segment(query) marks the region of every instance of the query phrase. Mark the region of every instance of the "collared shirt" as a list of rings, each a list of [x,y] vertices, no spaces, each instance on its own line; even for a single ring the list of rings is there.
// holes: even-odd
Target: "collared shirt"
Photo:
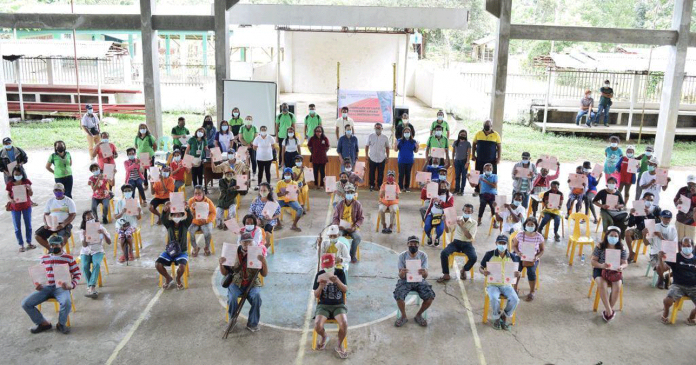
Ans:
[[[287,114],[282,114],[284,113],[279,114],[276,118],[275,123],[278,127],[278,132],[277,134],[278,138],[287,138],[287,129],[293,125],[296,121],[294,114],[288,112]]]
[[[389,148],[389,139],[386,135],[382,134],[378,135],[375,133],[369,135],[367,143],[369,147],[369,159],[374,162],[379,163],[383,162],[387,158],[386,152]]]
[[[469,220],[464,221],[463,227],[457,222],[455,225],[454,239],[464,242],[472,242],[476,235],[477,231],[477,221],[472,218],[467,219]],[[471,235],[472,239],[465,237],[464,231],[467,231]]]
[[[190,134],[189,130],[185,127],[181,127],[177,126],[173,127],[171,131],[172,136],[173,135],[182,136],[186,136],[190,135]],[[173,140],[174,147],[175,146],[181,146],[182,144],[178,137]]]
[[[81,123],[81,125],[89,129],[94,128],[98,128],[99,123],[99,119],[97,115],[93,114],[85,113],[82,118]]]
[[[351,126],[353,131],[355,132],[355,127],[353,119],[349,117],[345,120],[341,117],[340,117],[335,121],[336,125],[339,129],[338,135],[342,137],[345,133],[345,126],[349,125]]]
[[[314,129],[318,126],[322,125],[322,121],[320,115],[316,114],[312,116],[308,114],[305,118],[304,122],[307,127],[307,136],[313,136],[314,134]]]
[[[492,162],[496,161],[497,152],[498,144],[501,144],[501,139],[499,134],[495,131],[493,131],[487,135],[483,130],[479,130],[474,136],[472,143],[476,142],[476,155],[477,161],[484,162]]]

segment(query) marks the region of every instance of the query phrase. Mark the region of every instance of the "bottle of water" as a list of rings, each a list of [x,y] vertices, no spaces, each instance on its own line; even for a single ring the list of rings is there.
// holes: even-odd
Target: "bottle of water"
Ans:
[[[585,263],[585,256],[584,252],[581,256],[581,264],[584,265]]]

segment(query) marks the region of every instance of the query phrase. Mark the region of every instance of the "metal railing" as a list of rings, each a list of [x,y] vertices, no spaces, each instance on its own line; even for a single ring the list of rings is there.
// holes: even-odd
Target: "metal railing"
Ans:
[[[189,65],[171,64],[160,64],[160,83],[163,85],[198,86],[215,83],[215,65],[210,65],[188,64]],[[131,79],[134,84],[142,84],[143,80],[143,63],[131,63]]]
[[[75,61],[71,58],[33,59],[28,58],[15,61],[20,63],[20,79],[23,84],[43,84],[66,85],[75,85]],[[78,59],[79,79],[81,85],[97,85],[100,77],[102,84],[122,84],[126,82],[123,60],[120,56],[97,60]],[[18,83],[14,62],[3,60],[3,70],[6,83]]]

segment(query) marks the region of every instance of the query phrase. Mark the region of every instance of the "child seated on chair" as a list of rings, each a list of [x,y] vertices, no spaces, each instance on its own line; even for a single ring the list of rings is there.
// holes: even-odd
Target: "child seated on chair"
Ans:
[[[299,186],[297,182],[293,180],[293,173],[291,168],[286,167],[283,171],[283,179],[277,182],[275,191],[278,198],[278,202],[281,208],[288,207],[292,208],[295,212],[295,216],[291,228],[292,231],[300,232],[301,230],[297,225],[298,221],[303,217],[304,210],[298,201],[299,195]],[[297,197],[290,197],[288,189],[292,185],[296,190]],[[282,228],[282,223],[278,222],[278,228]],[[281,218],[282,216],[282,209],[281,211]]]
[[[174,181],[174,189],[177,193],[181,187],[185,185],[185,179],[186,169],[183,165],[183,163],[180,149],[175,149],[172,154],[172,158],[169,167],[171,172],[171,176]]]
[[[49,254],[42,256],[40,260],[46,271],[46,283],[43,284],[35,282],[35,291],[24,299],[21,305],[32,321],[36,326],[30,329],[30,332],[34,334],[52,329],[52,324],[46,320],[36,306],[42,304],[53,297],[60,305],[58,323],[55,328],[63,334],[68,334],[70,329],[67,325],[68,316],[71,309],[71,300],[70,291],[75,289],[80,279],[81,275],[78,265],[71,255],[63,253],[62,247],[63,239],[60,235],[54,234],[48,238],[48,250]],[[55,282],[53,274],[54,265],[62,265],[67,264],[70,272],[71,278],[70,282]]]
[[[175,192],[175,186],[174,179],[170,175],[170,167],[164,166],[160,173],[159,180],[151,184],[151,193],[154,197],[149,204],[149,210],[156,218],[156,224],[161,226],[161,215],[158,210],[158,206],[170,201],[170,193]]]
[[[487,283],[486,289],[489,299],[494,329],[500,329],[509,330],[510,328],[507,319],[511,319],[516,308],[519,302],[519,298],[517,293],[511,284],[502,282],[498,283],[490,282],[489,277],[490,273],[487,268],[489,262],[501,262],[501,272],[505,274],[505,265],[514,265],[519,268],[515,272],[515,277],[519,278],[522,267],[519,257],[513,253],[507,251],[508,243],[508,237],[504,235],[499,235],[496,239],[496,249],[486,252],[480,264],[480,272],[486,277]],[[504,295],[507,300],[506,307],[501,312],[500,303],[500,295]]]
[[[427,321],[422,315],[431,305],[434,300],[436,295],[431,286],[426,280],[428,276],[428,257],[426,253],[419,250],[419,239],[415,236],[410,236],[407,240],[407,244],[408,250],[401,253],[398,257],[398,280],[393,295],[401,315],[396,318],[395,327],[401,327],[408,322],[405,305],[405,300],[410,292],[415,291],[423,302],[417,313],[414,317],[415,322],[424,327],[427,326]],[[420,268],[417,273],[412,273],[407,269],[406,260],[416,260],[420,261]],[[418,282],[409,282],[408,277],[416,274],[421,276],[422,280]]]
[[[567,220],[572,212],[573,201],[576,206],[575,212],[580,212],[585,199],[585,195],[587,191],[587,184],[584,182],[582,187],[577,187],[571,188],[566,206],[567,208],[567,213],[565,219]],[[583,166],[576,166],[576,174],[583,175]],[[570,179],[568,179],[568,183],[570,183]]]
[[[320,260],[321,270],[316,274],[313,285],[314,295],[318,301],[315,312],[315,330],[322,340],[317,344],[317,350],[324,350],[330,339],[325,332],[324,325],[328,319],[334,319],[337,323],[339,328],[338,332],[337,345],[334,349],[341,359],[345,359],[349,355],[343,346],[343,342],[347,334],[348,327],[347,320],[346,294],[347,290],[346,281],[346,276],[343,270],[336,266],[336,260],[334,254],[328,253],[322,255]]]
[[[653,193],[646,193],[641,200],[643,201],[645,207],[642,212],[637,212],[633,207],[630,211],[627,224],[627,227],[635,227],[626,229],[625,234],[626,245],[627,245],[629,252],[628,263],[635,262],[638,253],[633,251],[633,240],[643,240],[648,233],[645,227],[645,220],[648,219],[654,220],[657,226],[659,223],[660,214],[662,210],[659,206],[653,204]],[[650,242],[645,242],[646,246]]]
[[[92,175],[89,179],[88,185],[92,188],[92,198],[91,209],[96,220],[98,218],[97,211],[99,204],[102,204],[102,221],[104,224],[108,224],[109,203],[111,198],[111,193],[109,187],[109,181],[100,169],[98,164],[94,163],[90,165],[90,171]]]
[[[429,159],[429,163],[424,165],[422,171],[431,173],[431,181],[438,181],[442,180],[446,181],[447,175],[447,168],[445,165],[441,165],[440,162],[443,159],[437,158],[431,158]],[[443,175],[442,177],[439,175]],[[444,174],[441,173],[444,172]]]
[[[551,182],[558,178],[560,171],[560,161],[557,165],[556,173],[553,175],[549,175],[549,170],[543,167],[540,169],[540,173],[536,175],[532,184],[532,193],[539,196],[544,192],[548,190]],[[538,209],[538,201],[533,199],[532,202],[532,215],[535,217]],[[538,159],[536,165],[538,166],[542,160]]]
[[[352,170],[354,166],[351,162],[350,159],[345,159],[343,165],[344,169],[343,173],[344,171],[346,173],[348,178],[348,182],[356,186],[364,181],[363,177],[362,177]]]
[[[293,172],[292,180],[296,181],[300,189],[299,202],[303,209],[303,214],[306,214],[307,206],[310,202],[304,200],[309,199],[308,194],[308,187],[305,180],[303,164],[303,159],[302,155],[297,155],[294,159],[294,165],[292,168],[292,174]]]
[[[676,241],[678,240],[676,228],[672,225],[670,225],[672,218],[672,213],[668,210],[662,210],[659,215],[659,224],[656,223],[655,230],[649,239],[650,245],[650,264],[654,271],[658,265],[659,257],[658,253],[662,250],[662,241]],[[663,275],[658,275],[656,287],[660,289],[665,289],[665,279]]]
[[[223,222],[225,218],[224,215],[224,210],[228,210],[228,218],[236,218],[237,214],[236,209],[236,200],[238,193],[239,187],[237,184],[235,177],[235,172],[228,168],[224,173],[224,178],[219,180],[220,195],[218,199],[216,210],[216,224],[218,229],[227,230],[227,226]]]
[[[510,235],[513,232],[522,230],[522,223],[524,219],[525,209],[522,205],[523,199],[523,193],[514,193],[512,203],[510,204],[506,204],[500,209],[500,213],[495,214],[496,219],[502,226],[502,234]]]
[[[658,252],[659,262],[657,267],[659,276],[662,276],[671,269],[672,270],[673,282],[669,289],[667,296],[663,301],[664,308],[661,320],[663,323],[667,324],[669,320],[669,314],[670,308],[684,296],[688,296],[696,306],[696,258],[693,253],[694,245],[692,239],[688,237],[683,237],[680,242],[680,249],[676,256],[676,262],[665,262],[666,254],[662,251]],[[690,313],[685,324],[692,326],[696,325],[696,307]]]
[[[193,249],[192,256],[196,258],[200,250],[196,242],[195,233],[200,230],[203,234],[205,243],[204,252],[205,256],[209,256],[211,254],[210,247],[212,236],[213,223],[216,217],[216,212],[215,207],[211,200],[205,195],[204,188],[199,185],[194,187],[194,196],[188,200],[187,204],[193,215],[193,220],[189,227],[190,240]],[[208,215],[203,218],[196,218],[196,204],[208,204]]]
[[[343,237],[339,237],[340,230],[338,225],[330,225],[327,230],[328,242],[324,242],[321,234],[317,239],[317,246],[320,250],[320,254],[334,254],[336,260],[335,267],[344,271],[348,271],[349,264],[351,260],[347,239]]]
[[[479,227],[482,223],[483,215],[487,205],[490,209],[491,215],[495,214],[494,204],[497,193],[498,176],[493,173],[493,167],[491,163],[486,163],[484,166],[484,174],[480,176],[479,183],[480,189],[479,200],[478,223]],[[498,228],[497,220],[494,224],[494,228]]]
[[[430,247],[439,247],[441,237],[445,228],[445,222],[444,209],[454,206],[454,196],[450,191],[448,181],[438,181],[438,196],[432,198],[427,208],[426,209],[424,223],[424,231],[428,239],[427,245]],[[431,233],[434,227],[436,231],[436,236],[434,242]]]
[[[188,260],[187,247],[187,233],[195,214],[186,206],[185,211],[178,213],[170,213],[170,203],[166,202],[163,208],[162,215],[162,221],[163,225],[167,230],[167,239],[165,243],[165,251],[160,255],[156,261],[156,271],[165,278],[163,289],[171,289],[174,283],[174,279],[170,275],[167,268],[173,264],[178,266],[176,274],[176,285],[179,290],[185,289],[182,280]]]
[[[542,194],[542,204],[544,208],[543,212],[543,217],[540,223],[538,230],[541,233],[545,226],[553,219],[554,221],[554,238],[555,242],[560,242],[559,228],[562,223],[561,220],[561,214],[560,207],[563,206],[563,195],[559,189],[560,183],[557,181],[552,181],[550,190]],[[558,207],[549,207],[549,194],[556,194],[560,195],[559,203]]]
[[[80,258],[82,265],[82,271],[84,272],[87,283],[87,290],[84,296],[94,299],[98,297],[96,286],[100,272],[100,266],[105,254],[103,244],[104,241],[110,245],[111,241],[110,235],[103,225],[99,224],[98,237],[94,237],[97,242],[88,242],[86,235],[86,226],[88,222],[97,222],[91,211],[85,211],[82,215],[82,221],[80,227],[82,234],[82,247],[80,253]]]
[[[392,169],[387,172],[387,178],[380,188],[379,195],[380,200],[379,207],[379,212],[382,225],[382,233],[391,234],[395,223],[396,214],[399,208],[398,204],[399,202],[400,187],[396,184],[395,173]],[[395,199],[387,200],[385,194],[387,185],[395,187],[395,193],[396,191]],[[388,211],[390,215],[389,225],[387,228],[386,219],[386,212]]]
[[[135,259],[132,251],[133,245],[133,235],[137,229],[138,223],[142,216],[140,204],[138,207],[137,215],[131,215],[127,214],[126,203],[126,199],[135,199],[133,193],[133,186],[126,184],[121,187],[123,195],[123,199],[118,200],[115,204],[115,224],[118,236],[118,244],[122,249],[122,254],[118,260],[121,264],[126,261],[126,253],[130,261]],[[128,243],[129,250],[128,254],[125,249],[125,244]]]

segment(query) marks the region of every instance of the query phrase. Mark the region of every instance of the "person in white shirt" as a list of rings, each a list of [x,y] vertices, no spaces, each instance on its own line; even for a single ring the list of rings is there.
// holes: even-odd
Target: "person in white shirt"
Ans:
[[[266,182],[270,184],[270,168],[273,161],[273,149],[276,148],[275,139],[267,136],[267,126],[261,126],[259,134],[255,138],[252,143],[252,145],[256,155],[256,159],[258,167],[258,176],[257,183],[260,184],[262,180],[265,171],[266,177]],[[258,186],[254,189],[258,191]]]
[[[87,283],[87,288],[85,296],[94,299],[98,297],[96,286],[100,272],[100,266],[104,257],[104,253],[103,241],[111,246],[111,236],[101,223],[98,230],[99,236],[97,238],[98,242],[88,242],[86,231],[86,227],[87,223],[98,222],[93,212],[88,210],[83,213],[80,228],[82,232],[82,247],[80,253],[80,258],[85,279]]]
[[[648,162],[648,171],[642,174],[641,178],[638,184],[642,190],[641,195],[641,199],[646,192],[652,193],[654,197],[654,205],[659,205],[659,196],[661,191],[667,190],[669,182],[671,181],[671,178],[667,177],[667,183],[663,186],[657,183],[656,170],[658,165],[658,161],[656,156],[652,156]]]
[[[502,226],[502,234],[510,235],[513,232],[522,230],[522,222],[524,221],[525,209],[522,205],[523,198],[523,194],[518,192],[513,195],[513,199],[511,204],[505,204],[499,213],[495,214],[497,220]]]
[[[660,223],[655,225],[655,231],[651,236],[649,240],[650,244],[650,265],[655,271],[659,261],[659,252],[662,251],[662,241],[677,241],[677,231],[675,227],[671,225],[672,215],[671,211],[667,210],[663,210],[660,214]],[[657,288],[664,289],[665,284],[663,275],[658,275]]]
[[[329,253],[331,254],[335,254],[336,258],[336,268],[342,269],[347,273],[351,259],[347,238],[339,237],[339,225],[330,225],[327,229],[327,235],[330,240],[325,241],[321,234],[317,239],[317,246],[319,249],[319,256]]]
[[[389,138],[381,132],[383,128],[381,123],[376,123],[374,129],[374,133],[369,135],[367,143],[365,147],[365,154],[368,158],[369,162],[369,185],[370,191],[381,188],[383,181],[385,167],[389,157]],[[375,172],[377,172],[377,180],[375,183]]]
[[[40,245],[49,250],[48,238],[54,234],[60,236],[63,240],[64,247],[71,235],[72,223],[76,216],[76,207],[74,201],[65,195],[65,189],[63,183],[55,183],[53,190],[55,197],[48,200],[45,207],[43,218],[44,225],[35,231],[35,238]],[[56,226],[51,226],[49,219],[55,219]]]
[[[341,115],[336,121],[336,128],[335,126],[336,134],[336,140],[345,134],[345,126],[350,125],[354,131],[354,123],[353,119],[348,116],[349,108],[344,106],[341,110]]]
[[[99,143],[100,135],[100,124],[99,117],[93,112],[93,108],[91,104],[86,104],[86,112],[83,116],[81,120],[81,128],[85,131],[88,144],[89,152],[89,156],[92,156],[94,151],[94,146]]]

